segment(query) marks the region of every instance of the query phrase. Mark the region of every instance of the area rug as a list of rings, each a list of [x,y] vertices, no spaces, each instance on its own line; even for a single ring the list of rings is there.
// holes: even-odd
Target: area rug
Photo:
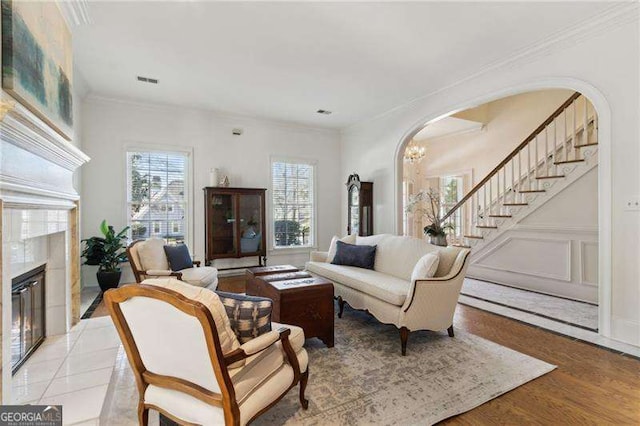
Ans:
[[[470,297],[499,305],[504,306],[591,331],[598,332],[598,306],[592,303],[573,300],[539,293],[473,279],[465,278],[461,294]]]
[[[297,387],[253,424],[262,425],[351,425],[432,424],[452,416],[465,412],[553,370],[555,366],[467,333],[456,330],[455,338],[448,337],[446,333],[420,332],[410,334],[406,357],[401,356],[399,333],[394,326],[381,324],[370,315],[346,308],[342,319],[335,318],[335,348],[327,348],[317,339],[308,339],[306,345],[310,358],[310,375],[307,393],[310,402],[308,411],[302,410],[299,403]],[[107,403],[101,419],[106,424],[134,424],[136,417],[136,394],[134,380],[128,368],[114,370]]]

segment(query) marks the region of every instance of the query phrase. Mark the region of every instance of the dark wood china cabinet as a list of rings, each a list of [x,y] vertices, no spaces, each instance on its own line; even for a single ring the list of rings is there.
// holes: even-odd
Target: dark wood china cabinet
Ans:
[[[347,233],[362,236],[368,236],[373,235],[373,182],[361,182],[358,175],[354,173],[350,175],[346,184],[348,191],[348,214]]]
[[[255,188],[204,187],[205,201],[205,263],[209,264],[214,260],[218,259],[239,258],[257,256],[259,266],[266,264],[266,231],[265,200],[266,189]]]

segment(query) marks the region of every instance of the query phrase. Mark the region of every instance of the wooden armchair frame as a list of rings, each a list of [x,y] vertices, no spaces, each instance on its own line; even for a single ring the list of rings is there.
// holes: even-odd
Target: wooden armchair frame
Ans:
[[[163,288],[142,284],[108,290],[104,295],[105,302],[123,344],[133,371],[139,393],[138,416],[140,425],[148,425],[148,410],[152,409],[181,424],[185,423],[161,408],[144,402],[145,393],[148,386],[153,385],[185,393],[205,403],[222,408],[226,425],[240,425],[240,409],[236,399],[234,387],[229,372],[229,366],[254,354],[248,355],[240,347],[224,356],[222,350],[214,319],[206,306],[199,302],[189,299],[174,291]],[[217,393],[208,390],[196,384],[180,378],[156,374],[146,369],[130,329],[119,305],[119,304],[135,297],[146,297],[165,302],[186,314],[195,317],[202,326],[211,363],[221,392]],[[283,398],[291,388],[300,383],[299,399],[304,409],[308,408],[308,401],[304,395],[308,378],[308,369],[301,374],[298,360],[289,340],[290,330],[284,327],[278,330],[280,339],[257,351],[263,351],[280,341],[285,353],[285,359],[293,369],[294,377],[291,385],[270,404],[261,410],[246,423],[249,423],[265,412]]]

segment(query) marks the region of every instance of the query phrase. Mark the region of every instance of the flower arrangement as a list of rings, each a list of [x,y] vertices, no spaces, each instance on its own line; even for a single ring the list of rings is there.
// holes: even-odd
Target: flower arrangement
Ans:
[[[443,223],[442,216],[442,199],[440,193],[432,188],[418,192],[414,195],[409,196],[409,201],[405,208],[406,212],[411,213],[417,216],[422,216],[426,218],[430,224],[424,227],[424,234],[433,238],[444,239],[444,245],[446,245],[446,230],[455,230],[454,226],[450,223]]]

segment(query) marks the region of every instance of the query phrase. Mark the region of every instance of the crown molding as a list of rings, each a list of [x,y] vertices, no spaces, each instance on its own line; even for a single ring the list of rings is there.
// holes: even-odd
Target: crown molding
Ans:
[[[275,128],[297,131],[314,132],[335,136],[341,134],[339,129],[326,128],[310,126],[284,121],[274,120],[251,115],[247,115],[199,107],[178,105],[180,104],[158,103],[148,102],[108,96],[91,92],[84,98],[84,102],[89,102],[107,104],[118,104],[161,111],[172,112],[176,110],[185,110],[196,111],[212,115],[217,119],[226,121],[233,125],[242,125],[238,121],[260,124]]]
[[[510,55],[482,67],[477,71],[465,77],[447,85],[369,118],[364,119],[341,129],[341,134],[347,134],[366,124],[383,118],[405,108],[409,108],[429,98],[496,70],[510,66],[524,64],[538,58],[582,42],[591,38],[640,19],[640,3],[636,1],[626,1],[614,5],[597,14],[516,51]]]
[[[73,171],[91,159],[78,148],[67,141],[60,135],[35,116],[32,112],[22,105],[3,93],[1,102],[4,107],[4,117],[0,118],[0,131],[3,140],[19,147],[60,166],[68,170]]]
[[[69,27],[87,25],[93,24],[89,12],[88,0],[56,0],[59,8]]]

